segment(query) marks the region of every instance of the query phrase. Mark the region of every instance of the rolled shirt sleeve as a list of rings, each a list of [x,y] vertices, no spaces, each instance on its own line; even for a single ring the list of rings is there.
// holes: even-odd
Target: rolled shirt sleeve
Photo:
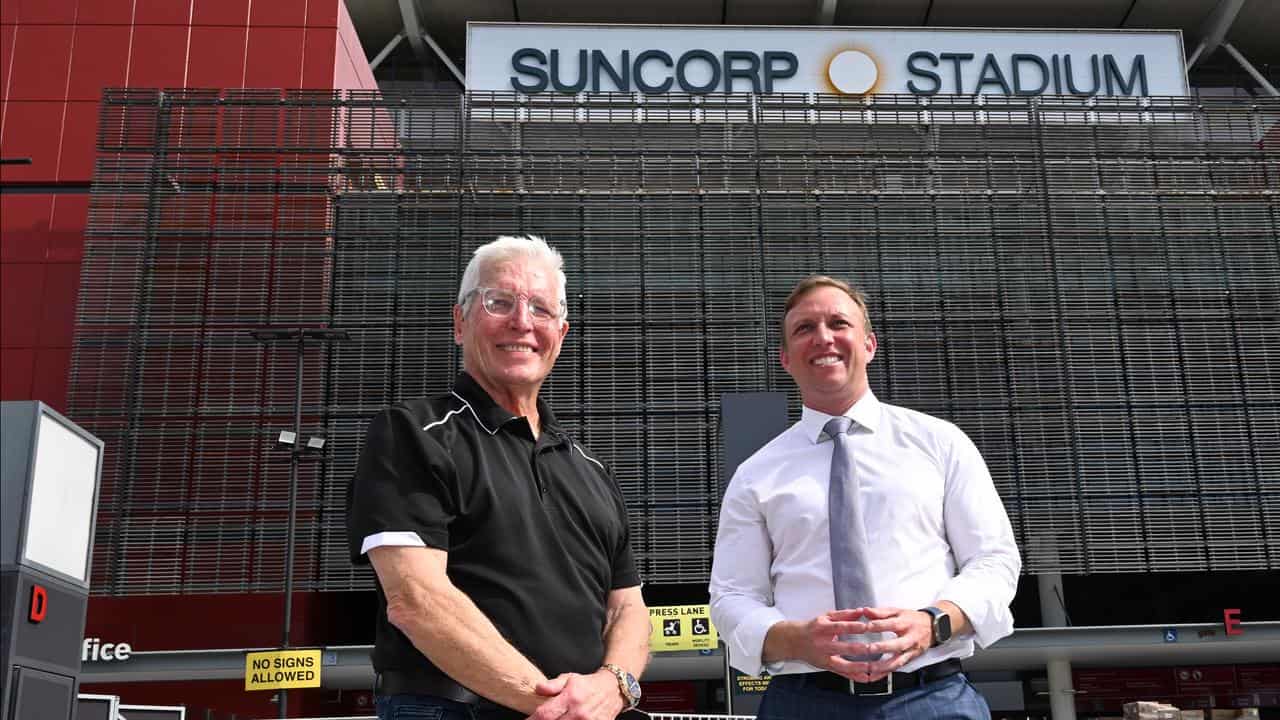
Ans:
[[[731,665],[747,675],[759,675],[763,669],[762,654],[765,637],[772,626],[786,617],[774,607],[770,571],[772,560],[772,549],[765,521],[740,469],[731,482],[722,503],[719,527],[716,539],[710,585],[711,613],[712,621],[729,649]]]
[[[976,643],[984,648],[1013,632],[1013,620],[1010,605],[1016,592],[1021,566],[1021,560],[1007,514],[984,461],[973,442],[955,427],[946,468],[944,511],[946,537],[957,563],[957,573],[942,589],[938,597],[953,602],[964,611],[973,628]]]
[[[448,548],[448,525],[454,516],[450,491],[440,480],[444,472],[446,454],[416,424],[403,408],[395,407],[380,413],[371,421],[350,490],[347,512],[348,539],[352,561],[357,564],[367,563],[367,550],[380,545],[412,545],[443,549]]]

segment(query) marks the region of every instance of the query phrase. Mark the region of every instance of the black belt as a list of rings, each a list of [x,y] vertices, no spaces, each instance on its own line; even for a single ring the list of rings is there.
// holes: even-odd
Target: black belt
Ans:
[[[427,695],[467,704],[493,704],[447,676],[432,673],[389,670],[378,673],[374,692],[379,695],[398,695],[402,694]]]
[[[895,672],[883,679],[873,683],[853,682],[839,675],[829,672],[822,672],[794,675],[804,684],[828,691],[857,696],[882,696],[891,695],[899,691],[914,688],[963,672],[961,660],[952,658],[906,673]]]

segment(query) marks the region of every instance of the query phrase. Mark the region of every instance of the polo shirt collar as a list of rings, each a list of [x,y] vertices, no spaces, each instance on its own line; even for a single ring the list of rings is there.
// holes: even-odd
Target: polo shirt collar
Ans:
[[[483,387],[465,371],[461,371],[455,381],[453,393],[469,405],[482,426],[492,435],[503,426],[517,417],[495,402]],[[540,396],[536,402],[543,430],[560,435],[560,425],[549,407]]]
[[[865,394],[847,410],[842,414],[854,421],[858,426],[874,433],[880,424],[881,405],[869,387]],[[826,424],[833,416],[805,406],[802,410],[802,415],[798,424],[803,436],[816,444],[829,439],[823,431]]]

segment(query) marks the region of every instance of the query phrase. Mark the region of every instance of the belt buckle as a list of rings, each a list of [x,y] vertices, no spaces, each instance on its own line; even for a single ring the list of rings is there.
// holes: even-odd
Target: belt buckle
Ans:
[[[859,683],[849,680],[849,691],[850,695],[867,697],[870,696],[887,696],[893,694],[893,675],[891,673],[884,678],[876,683]],[[880,684],[883,683],[884,687],[884,691],[872,691],[864,689],[860,691],[857,686],[860,684],[864,686]]]

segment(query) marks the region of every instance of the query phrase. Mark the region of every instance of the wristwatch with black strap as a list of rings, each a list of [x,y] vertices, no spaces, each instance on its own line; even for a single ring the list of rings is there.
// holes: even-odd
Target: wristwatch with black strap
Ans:
[[[944,611],[937,607],[929,606],[919,610],[928,614],[932,617],[932,638],[930,647],[936,647],[950,640],[952,636],[952,629],[950,616]]]
[[[607,663],[602,666],[611,672],[617,679],[619,690],[626,704],[625,710],[632,710],[639,704],[642,694],[641,688],[637,679],[631,674],[617,665],[611,663]]]

